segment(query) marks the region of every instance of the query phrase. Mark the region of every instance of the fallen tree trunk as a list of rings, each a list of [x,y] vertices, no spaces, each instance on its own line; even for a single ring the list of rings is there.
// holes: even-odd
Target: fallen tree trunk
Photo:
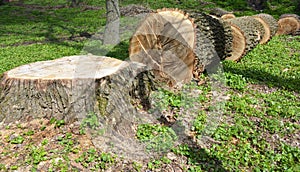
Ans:
[[[281,35],[292,34],[296,35],[299,34],[300,30],[300,20],[298,15],[294,14],[285,14],[281,16],[278,22],[278,27],[279,27],[277,32],[276,35]]]
[[[264,44],[268,42],[271,38],[272,37],[276,34],[278,28],[278,24],[275,18],[272,16],[268,14],[260,14],[252,16],[253,17],[256,19],[263,25],[265,33],[264,33],[260,42],[260,44]]]
[[[206,69],[208,69],[224,59],[238,61],[248,52],[254,48],[259,43],[265,43],[273,36],[277,29],[276,21],[272,16],[265,14],[260,14],[253,17],[243,17],[228,19],[226,20],[202,13],[192,13],[190,16],[179,10],[175,9],[163,9],[149,15],[143,20],[130,40],[129,54],[132,61],[136,61],[145,64],[158,71],[157,75],[167,80],[171,85],[175,85],[179,83],[186,83],[193,79],[198,80],[199,75]]]
[[[1,80],[0,101],[0,121],[5,122],[11,122],[19,120],[30,120],[34,118],[52,118],[63,119],[69,122],[85,118],[87,114],[92,113],[115,120],[115,123],[120,123],[121,118],[131,118],[137,113],[131,102],[138,101],[146,105],[149,92],[154,88],[153,76],[151,72],[147,71],[146,67],[140,64],[124,62],[116,59],[87,55],[76,56],[66,57],[50,61],[38,62],[18,67],[7,72],[3,76]]]
[[[233,31],[233,37],[234,35],[233,42],[232,55],[226,58],[228,60],[232,60],[236,61],[240,60],[243,56],[244,55],[255,47],[261,40],[262,35],[264,35],[265,31],[263,26],[259,21],[252,17],[238,17],[240,18],[235,18],[227,20],[225,22],[229,22]]]

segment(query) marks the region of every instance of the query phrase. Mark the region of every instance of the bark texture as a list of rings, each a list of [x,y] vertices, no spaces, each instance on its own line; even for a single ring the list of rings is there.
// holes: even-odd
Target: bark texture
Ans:
[[[223,20],[203,13],[193,13],[191,16],[194,18],[196,26],[196,32],[197,40],[195,50],[196,57],[194,73],[194,77],[196,80],[200,73],[202,73],[204,69],[208,69],[212,67],[217,64],[231,53],[232,43],[232,33],[230,27],[230,25]]]
[[[226,56],[226,60],[230,60],[237,61],[241,59],[246,53],[246,44],[247,46],[246,38],[242,30],[237,26],[233,24],[231,24],[232,36],[233,37],[232,44],[232,52],[227,58]]]
[[[222,17],[224,15],[228,14],[232,14],[232,13],[225,10],[221,8],[213,8],[210,12],[210,14],[218,17]]]
[[[273,37],[276,33],[278,29],[278,23],[276,19],[271,15],[262,13],[263,14],[258,14],[253,17],[258,17],[262,19],[269,27],[270,31],[270,37]]]
[[[293,17],[299,20],[300,20],[300,16],[296,14],[283,14],[278,18],[280,19],[288,17]]]
[[[252,17],[254,18],[261,23],[264,29],[264,33],[265,34],[261,35],[261,39],[259,43],[262,44],[264,44],[270,40],[271,36],[271,31],[269,26],[262,18],[255,16]]]

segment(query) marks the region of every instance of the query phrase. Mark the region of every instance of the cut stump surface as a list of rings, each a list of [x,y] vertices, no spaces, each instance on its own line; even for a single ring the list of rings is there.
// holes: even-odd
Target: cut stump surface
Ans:
[[[49,118],[54,117],[57,119],[64,119],[67,121],[72,121],[84,118],[87,114],[92,112],[104,116],[108,114],[118,120],[123,114],[125,110],[131,115],[135,114],[135,109],[131,103],[133,99],[141,97],[142,101],[146,101],[147,97],[147,91],[152,85],[151,75],[149,74],[144,65],[137,63],[130,63],[107,57],[88,55],[81,55],[77,56],[71,56],[49,61],[45,61],[33,63],[21,66],[4,73],[0,83],[0,121],[5,122],[13,122],[21,119],[30,120],[33,118]],[[138,91],[139,95],[134,93],[143,85],[142,91]]]

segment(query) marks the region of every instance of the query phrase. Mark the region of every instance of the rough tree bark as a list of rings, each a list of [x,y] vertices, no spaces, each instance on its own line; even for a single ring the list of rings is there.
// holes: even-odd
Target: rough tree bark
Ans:
[[[226,56],[226,60],[230,60],[237,61],[241,59],[246,53],[245,48],[246,50],[247,41],[246,43],[246,38],[242,30],[237,26],[233,24],[231,24],[232,38],[233,36],[232,43],[232,52],[227,58]]]
[[[116,45],[120,42],[119,30],[120,24],[120,16],[118,0],[106,0],[106,24],[103,41],[103,44],[107,44]]]
[[[225,10],[221,8],[213,8],[212,11],[211,9],[209,14],[219,17],[220,17],[227,14],[232,14],[232,13]]]
[[[204,69],[208,69],[227,57],[231,54],[232,48],[232,32],[228,23],[221,19],[202,13],[191,14],[195,20],[196,28],[196,38],[197,36],[196,43],[195,52],[196,56],[195,69],[194,68],[195,79],[198,77],[199,73],[203,72]]]

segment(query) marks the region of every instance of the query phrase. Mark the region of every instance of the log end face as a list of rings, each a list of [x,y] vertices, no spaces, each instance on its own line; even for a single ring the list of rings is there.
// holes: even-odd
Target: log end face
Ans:
[[[220,17],[224,20],[226,20],[230,19],[235,18],[235,15],[230,13],[229,14],[225,14]]]
[[[277,32],[276,35],[279,35],[292,34],[300,30],[300,21],[294,17],[283,17],[285,18],[281,18],[278,22],[278,25],[279,27]]]
[[[243,32],[236,26],[232,24],[231,26],[233,38],[232,45],[232,51],[231,56],[227,57],[226,56],[226,60],[231,60],[236,61],[240,60],[245,53],[246,51],[246,39]]]
[[[262,44],[264,44],[268,42],[271,38],[271,29],[269,25],[265,22],[266,21],[261,18],[262,17],[257,16],[253,16],[254,18],[255,19],[261,23],[264,29],[264,33],[265,34],[261,35],[261,39],[259,43]]]
[[[196,29],[192,20],[187,13],[177,9],[161,9],[154,13],[150,14],[140,25],[130,40],[129,53],[131,61],[142,63],[149,67],[149,69],[156,70],[157,78],[162,78],[172,85],[182,82],[184,83],[189,82],[192,78],[193,64],[195,57],[193,51],[195,47],[196,37]]]

